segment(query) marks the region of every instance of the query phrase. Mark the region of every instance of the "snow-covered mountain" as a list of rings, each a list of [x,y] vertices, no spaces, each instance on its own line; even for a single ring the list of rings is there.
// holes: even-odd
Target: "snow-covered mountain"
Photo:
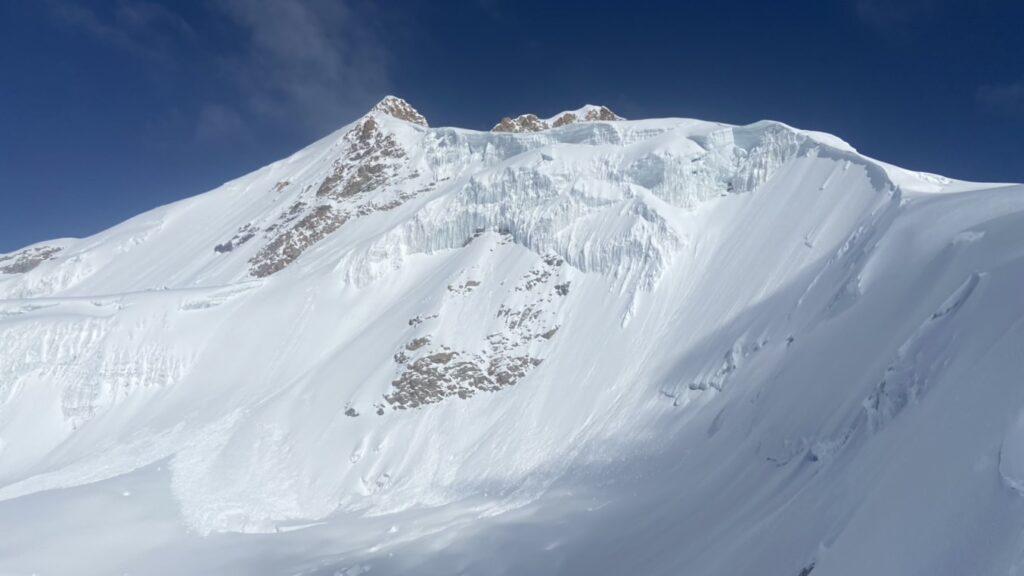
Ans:
[[[1024,574],[1024,186],[969,183],[895,167],[863,156],[834,136],[765,121],[742,127],[687,119],[624,120],[605,107],[589,106],[543,119],[533,114],[504,119],[490,132],[434,127],[407,103],[389,96],[362,117],[296,154],[199,196],[154,209],[89,238],[46,241],[0,258],[0,574],[771,574],[788,575]]]

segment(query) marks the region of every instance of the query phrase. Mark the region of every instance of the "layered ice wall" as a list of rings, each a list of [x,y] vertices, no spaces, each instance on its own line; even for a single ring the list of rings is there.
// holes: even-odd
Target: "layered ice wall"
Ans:
[[[457,248],[480,229],[511,233],[516,241],[536,251],[552,250],[583,269],[609,273],[649,288],[679,245],[681,233],[670,224],[657,201],[689,209],[718,196],[753,191],[787,160],[824,146],[781,124],[766,123],[740,128],[691,121],[579,122],[533,134],[487,134],[447,128],[429,129],[421,122],[396,119],[382,104],[364,118],[291,157],[199,197],[161,208],[87,240],[45,244],[3,257],[9,262],[0,286],[8,296],[43,296],[95,292],[89,278],[115,276],[106,284],[129,283],[136,289],[216,285],[275,274],[351,221],[386,212],[375,234],[355,232],[348,247],[368,244],[368,252],[394,255]],[[190,241],[186,249],[167,250],[182,234],[196,232],[198,222],[220,221],[197,237],[217,239],[206,251]],[[145,275],[132,266],[157,248],[181,266],[148,266]],[[398,209],[414,198],[413,209]]]

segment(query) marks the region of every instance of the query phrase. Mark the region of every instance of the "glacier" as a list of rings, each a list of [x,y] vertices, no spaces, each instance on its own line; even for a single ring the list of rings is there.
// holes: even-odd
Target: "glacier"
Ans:
[[[490,132],[435,126],[405,101],[390,95],[363,116],[293,155],[203,194],[154,209],[88,238],[46,241],[0,256],[0,533],[0,574],[547,574],[1024,574],[1024,186],[966,182],[904,169],[864,156],[838,137],[766,120],[745,126],[678,118],[625,120],[606,107],[589,105],[543,119],[533,114],[506,118]]]

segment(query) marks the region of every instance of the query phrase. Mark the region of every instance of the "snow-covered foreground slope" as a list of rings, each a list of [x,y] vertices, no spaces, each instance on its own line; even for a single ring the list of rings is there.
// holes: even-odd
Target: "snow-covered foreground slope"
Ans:
[[[765,121],[741,127],[682,119],[626,121],[584,108],[508,133],[430,127],[407,103],[389,97],[366,116],[286,159],[199,196],[150,211],[91,238],[48,241],[0,259],[0,574],[783,574],[1024,574],[1024,186],[967,184],[866,159],[836,137]]]

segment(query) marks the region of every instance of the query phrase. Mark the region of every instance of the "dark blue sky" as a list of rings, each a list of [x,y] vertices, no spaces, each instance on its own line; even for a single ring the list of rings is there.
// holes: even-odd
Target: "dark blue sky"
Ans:
[[[973,180],[1024,182],[1024,2],[995,0],[850,0],[678,2],[540,2],[528,0],[302,1],[213,0],[206,2],[7,0],[0,3],[0,253],[52,237],[89,235],[151,207],[201,192],[286,155],[358,116],[385,93],[404,96],[434,124],[488,129],[502,116],[530,111],[546,115],[587,102],[605,104],[627,117],[685,116],[745,124],[765,117],[837,134],[866,154],[907,167]]]

